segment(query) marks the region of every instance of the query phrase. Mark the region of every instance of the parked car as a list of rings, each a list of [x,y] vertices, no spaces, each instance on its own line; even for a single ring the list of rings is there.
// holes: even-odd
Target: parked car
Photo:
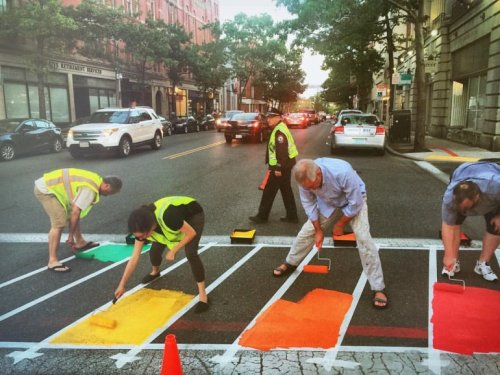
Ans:
[[[86,155],[104,151],[116,151],[120,157],[125,157],[129,156],[133,148],[146,145],[151,146],[153,150],[158,150],[161,146],[163,137],[161,120],[154,110],[148,107],[136,107],[134,108],[109,108],[101,109],[92,114],[89,123],[72,127],[68,132],[67,145],[71,155],[75,158],[80,158]]]
[[[10,119],[0,120],[0,160],[7,161],[13,160],[18,155],[25,153],[45,151],[60,152],[63,147],[63,140],[60,128],[56,127],[53,123],[47,120],[34,118],[28,119]]]
[[[233,139],[253,138],[256,142],[261,143],[268,137],[269,127],[267,120],[261,113],[255,112],[249,113],[240,113],[234,114],[225,127],[224,132],[226,143],[231,143]]]
[[[216,125],[216,121],[215,119],[212,115],[208,114],[207,113],[200,121],[201,129],[206,130],[204,131],[211,129],[215,129]]]
[[[385,153],[386,139],[386,131],[383,122],[379,120],[377,115],[352,113],[343,115],[340,125],[334,125],[331,130],[330,150],[332,154],[342,148],[376,149],[381,156]]]
[[[239,110],[231,110],[224,112],[221,116],[221,117],[216,120],[216,127],[218,132],[222,131],[227,124],[227,122],[231,119],[233,115],[240,113],[244,113],[243,111]]]
[[[173,126],[172,122],[171,122],[163,116],[159,115],[160,120],[162,124],[162,131],[164,136],[171,136],[173,132]]]
[[[194,117],[190,116],[184,116],[182,117],[178,117],[173,123],[175,132],[178,133],[199,132],[200,130],[200,126],[198,122]]]
[[[360,110],[352,109],[344,109],[339,112],[337,116],[335,116],[335,120],[334,125],[338,126],[342,125],[341,124],[342,119],[348,115],[353,114],[360,114],[364,113]]]
[[[287,126],[290,127],[297,126],[304,129],[308,127],[309,126],[309,122],[308,117],[305,113],[291,113],[287,115],[286,115],[284,120]]]
[[[311,109],[306,109],[301,111],[308,117],[309,123],[310,124],[318,124],[319,122],[319,117],[316,111]]]

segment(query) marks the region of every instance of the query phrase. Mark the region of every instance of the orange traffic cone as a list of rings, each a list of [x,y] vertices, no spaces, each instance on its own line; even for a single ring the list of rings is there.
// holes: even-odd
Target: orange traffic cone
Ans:
[[[161,371],[161,375],[182,375],[182,368],[175,335],[171,334],[166,336],[165,341],[164,352]]]

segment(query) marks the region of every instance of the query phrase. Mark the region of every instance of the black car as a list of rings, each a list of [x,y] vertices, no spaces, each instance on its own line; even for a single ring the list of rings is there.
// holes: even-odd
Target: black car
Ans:
[[[162,124],[162,128],[163,134],[164,136],[168,136],[172,135],[173,131],[173,124],[169,120],[164,117],[160,115],[159,117]]]
[[[9,161],[13,159],[19,154],[34,152],[45,151],[60,152],[63,148],[63,141],[60,128],[56,127],[52,122],[42,119],[33,118],[29,119],[10,119],[0,120],[0,160]]]
[[[234,115],[228,122],[224,129],[224,135],[227,143],[231,143],[233,139],[237,139],[250,138],[255,140],[256,142],[261,143],[268,137],[269,127],[266,117],[259,113],[255,112],[249,113],[239,113]]]
[[[195,118],[191,116],[186,116],[188,117],[178,117],[174,122],[174,131],[177,133],[200,132],[200,126],[198,122]]]
[[[202,117],[200,121],[201,129],[206,130],[204,131],[211,129],[215,129],[216,123],[216,122],[215,118],[211,115],[207,115],[203,117]]]

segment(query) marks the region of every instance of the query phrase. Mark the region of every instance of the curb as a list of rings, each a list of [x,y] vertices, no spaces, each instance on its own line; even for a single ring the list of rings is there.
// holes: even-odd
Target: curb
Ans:
[[[423,159],[416,157],[411,155],[403,154],[395,150],[388,145],[385,146],[385,147],[388,152],[393,155],[403,158],[415,161],[423,161]]]

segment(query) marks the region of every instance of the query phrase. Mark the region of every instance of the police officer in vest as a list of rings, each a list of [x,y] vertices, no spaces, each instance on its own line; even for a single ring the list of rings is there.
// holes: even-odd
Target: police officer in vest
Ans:
[[[248,218],[255,223],[266,223],[276,195],[279,189],[286,209],[286,216],[279,219],[283,222],[298,223],[297,209],[291,185],[291,171],[296,162],[296,158],[298,153],[294,140],[287,126],[282,120],[282,114],[278,109],[273,109],[267,113],[268,124],[272,130],[268,140],[266,156],[266,162],[270,171],[269,178],[265,187],[257,215]]]
[[[145,240],[151,241],[152,245],[149,252],[152,269],[141,281],[145,284],[151,282],[160,276],[160,268],[163,252],[167,246],[168,250],[165,258],[169,261],[173,261],[177,253],[184,247],[187,259],[189,263],[199,291],[199,301],[194,311],[200,313],[207,310],[209,306],[205,286],[205,274],[204,267],[198,254],[198,248],[204,225],[204,212],[200,204],[193,198],[182,196],[170,196],[158,200],[151,204],[143,206],[135,210],[130,214],[128,222],[129,231],[134,235],[135,239],[133,253],[126,267],[123,275],[115,292],[115,298],[119,298],[124,294],[127,281],[137,266]]]
[[[49,257],[48,264],[48,269],[55,272],[69,272],[70,268],[58,261],[57,253],[61,238],[62,232],[68,221],[69,229],[67,242],[74,251],[83,251],[100,245],[94,242],[88,242],[83,238],[80,228],[80,219],[86,216],[95,204],[99,202],[101,196],[111,195],[120,192],[122,185],[121,179],[115,176],[102,177],[96,173],[82,169],[68,168],[56,170],[46,173],[40,178],[35,181],[34,194],[41,203],[51,222],[51,228],[48,234]]]

